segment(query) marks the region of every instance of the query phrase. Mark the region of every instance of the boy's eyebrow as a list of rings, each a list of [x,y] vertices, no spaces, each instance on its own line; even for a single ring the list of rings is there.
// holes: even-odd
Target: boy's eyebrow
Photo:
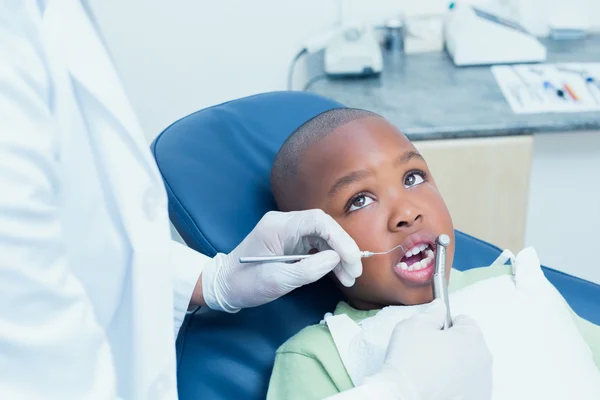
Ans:
[[[413,159],[417,158],[423,160],[425,160],[424,159],[421,154],[415,151],[408,151],[399,157],[396,163],[396,165],[404,164]]]
[[[333,196],[346,187],[350,185],[359,181],[367,176],[372,174],[373,172],[369,170],[357,170],[359,171],[354,171],[338,179],[331,187],[328,193],[328,198]],[[415,151],[407,151],[396,160],[396,165],[404,164],[408,162],[413,159],[417,158],[423,160],[422,155]]]
[[[358,170],[350,173],[338,179],[331,187],[328,193],[329,197],[333,196],[344,188],[362,179],[367,176],[372,174],[374,172],[367,170]]]

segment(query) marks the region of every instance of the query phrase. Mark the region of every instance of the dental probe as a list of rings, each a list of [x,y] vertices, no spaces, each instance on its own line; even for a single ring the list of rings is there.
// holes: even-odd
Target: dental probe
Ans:
[[[450,243],[450,236],[443,234],[436,239],[436,245],[435,268],[432,282],[433,290],[433,295],[435,299],[441,299],[446,310],[446,314],[443,329],[448,329],[452,327],[452,321],[448,296],[448,287],[446,277],[446,248]]]
[[[280,256],[276,255],[272,256],[258,256],[240,257],[239,262],[242,263],[261,263],[284,262],[292,262],[297,261],[308,258],[311,254],[307,255],[296,255]],[[369,258],[376,255],[384,255],[389,253],[399,248],[403,248],[401,244],[387,251],[383,252],[360,251],[361,258]]]

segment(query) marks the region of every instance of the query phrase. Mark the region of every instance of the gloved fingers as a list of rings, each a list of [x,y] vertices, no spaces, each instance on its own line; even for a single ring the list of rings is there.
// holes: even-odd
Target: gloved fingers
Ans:
[[[307,241],[308,245],[311,249],[315,249],[319,251],[320,251],[332,250],[331,246],[322,238],[318,236],[309,236],[304,239]]]
[[[453,327],[448,332],[458,337],[463,341],[470,344],[471,348],[476,350],[479,355],[480,360],[485,362],[491,364],[492,360],[492,356],[486,343],[482,332],[477,322],[473,319],[465,315],[458,315],[453,321]]]
[[[457,315],[453,320],[453,324],[452,329],[456,332],[460,332],[461,335],[467,335],[473,337],[477,336],[478,337],[483,335],[479,327],[477,322],[473,319],[465,315]]]
[[[417,324],[423,327],[438,330],[442,328],[444,324],[444,319],[446,314],[446,310],[443,301],[440,299],[434,299],[428,306],[425,311],[413,317],[413,323]]]
[[[349,274],[347,270],[345,269],[341,263],[339,263],[333,270],[333,271],[335,275],[342,285],[346,287],[350,287],[354,285],[356,278]]]
[[[347,264],[343,260],[332,270],[342,285],[349,287],[353,286],[356,280],[362,273],[362,261],[358,264]],[[308,242],[311,248],[319,249],[318,251],[332,250],[328,243],[323,239],[319,237],[309,237]]]
[[[327,250],[315,254],[308,258],[302,260],[296,263],[288,264],[282,264],[279,267],[281,271],[286,277],[288,281],[287,283],[295,288],[317,281],[325,275],[333,270],[340,262],[340,257],[335,251]]]
[[[453,322],[453,326],[456,327],[466,327],[468,328],[473,327],[477,327],[477,322],[472,318],[466,315],[461,314],[454,317]]]
[[[360,250],[355,242],[345,230],[330,216],[321,210],[316,209],[296,212],[294,224],[297,224],[297,232],[299,239],[308,236],[317,236],[323,239],[331,249],[338,253],[342,261],[342,265],[349,275],[355,278],[359,276],[362,272],[362,265],[361,261]]]
[[[401,336],[401,332],[407,330],[421,330],[425,329],[432,330],[440,330],[443,326],[445,311],[443,304],[440,299],[435,299],[425,311],[400,322],[394,327],[394,335],[397,331]]]
[[[349,287],[354,285],[355,280],[362,275],[362,261],[359,260],[357,263],[351,263],[345,262],[342,258],[340,265],[343,272],[349,278],[346,282],[345,286]]]

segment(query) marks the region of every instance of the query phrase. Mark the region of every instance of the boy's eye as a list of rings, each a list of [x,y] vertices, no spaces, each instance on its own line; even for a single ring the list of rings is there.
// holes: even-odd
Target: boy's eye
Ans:
[[[413,172],[411,173],[410,173],[406,176],[404,184],[406,187],[410,187],[415,186],[424,182],[424,177],[422,173],[417,172]]]
[[[362,208],[372,203],[373,199],[365,195],[360,195],[356,197],[351,201],[350,206],[348,210],[349,212],[357,210]]]

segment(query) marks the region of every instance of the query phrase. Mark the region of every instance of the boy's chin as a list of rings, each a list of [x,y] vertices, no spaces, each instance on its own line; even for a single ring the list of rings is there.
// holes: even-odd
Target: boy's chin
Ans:
[[[429,303],[433,301],[433,293],[431,287],[423,288],[419,290],[414,290],[414,292],[406,295],[401,298],[395,300],[399,303],[395,305],[400,305],[411,306],[425,304]]]
[[[384,299],[369,299],[362,300],[349,298],[349,303],[355,308],[362,310],[369,310],[380,309],[389,306],[413,306],[431,303],[433,300],[433,294],[431,289],[417,293],[410,293],[410,295],[406,295],[407,293],[403,296],[397,297],[391,296]]]

